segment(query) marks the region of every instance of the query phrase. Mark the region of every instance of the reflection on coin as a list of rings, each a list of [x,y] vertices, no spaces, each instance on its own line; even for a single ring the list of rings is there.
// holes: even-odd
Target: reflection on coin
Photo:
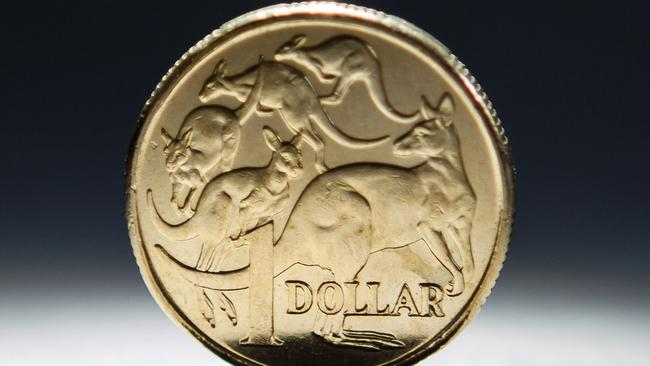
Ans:
[[[192,47],[161,81],[144,110],[129,158],[128,223],[136,258],[149,289],[165,311],[215,353],[235,364],[343,364],[347,365],[410,364],[444,346],[477,312],[493,286],[504,259],[512,218],[513,186],[506,139],[493,109],[473,77],[438,41],[403,20],[364,8],[330,3],[306,3],[268,7],[233,20]]]

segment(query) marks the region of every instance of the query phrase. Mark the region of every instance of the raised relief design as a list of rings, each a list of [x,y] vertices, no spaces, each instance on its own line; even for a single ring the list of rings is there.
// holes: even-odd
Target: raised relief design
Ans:
[[[298,64],[310,70],[324,83],[335,83],[332,94],[320,98],[323,104],[337,104],[341,102],[343,96],[355,82],[362,82],[366,85],[372,99],[380,110],[391,119],[400,123],[413,123],[421,120],[423,110],[430,108],[426,102],[422,105],[422,111],[408,115],[400,112],[393,107],[388,98],[382,76],[380,63],[376,54],[372,47],[359,39],[351,36],[339,36],[328,39],[317,45],[310,47],[305,46],[307,39],[305,35],[298,35],[278,49],[275,54],[275,60],[280,61],[290,61]]]
[[[172,183],[172,192],[171,202],[179,209],[195,209],[198,201],[198,191],[209,181],[220,173],[229,171],[232,167],[232,163],[240,140],[240,128],[235,114],[228,109],[220,106],[206,106],[195,109],[187,115],[175,139],[163,128],[160,133],[164,143],[165,165]]]
[[[299,177],[302,170],[302,155],[299,149],[303,135],[298,135],[290,142],[284,142],[269,128],[264,127],[265,140],[273,152],[272,158],[265,167],[240,169],[223,174],[213,180],[205,187],[195,213],[183,223],[175,225],[168,224],[158,213],[150,193],[149,198],[155,214],[154,221],[159,231],[167,237],[179,241],[186,241],[197,237],[202,243],[202,249],[196,264],[196,270],[209,270],[215,267],[220,268],[223,261],[228,259],[227,253],[235,247],[245,245],[246,241],[238,241],[240,236],[271,221],[273,216],[284,210],[289,199],[288,182]],[[225,294],[217,293],[220,309],[226,312],[234,326],[237,322],[236,308]],[[214,305],[207,292],[203,291],[202,316],[214,327],[215,325]]]
[[[272,221],[273,216],[285,209],[289,198],[289,182],[299,177],[303,168],[300,147],[303,135],[297,135],[289,142],[284,142],[269,127],[263,129],[266,143],[273,152],[271,159],[266,166],[258,168],[241,168],[223,174],[212,180],[204,189],[195,213],[187,220],[179,224],[171,225],[161,217],[149,192],[153,221],[157,228],[164,236],[177,241],[185,241],[195,238],[202,241],[204,250],[200,253],[196,269],[207,271],[213,267],[217,248],[227,242],[231,243],[250,231]]]
[[[324,161],[324,142],[319,134],[319,130],[324,132],[341,145],[353,148],[372,148],[386,141],[386,137],[367,140],[352,137],[339,130],[321,105],[319,97],[310,82],[302,72],[286,64],[275,62],[268,62],[261,60],[258,64],[239,74],[228,77],[226,73],[226,63],[223,59],[217,65],[212,76],[205,83],[200,94],[201,101],[209,101],[224,95],[235,97],[243,104],[236,112],[242,126],[249,120],[253,112],[266,113],[278,112],[288,128],[295,134],[302,134],[305,140],[316,152],[316,168],[321,173],[326,171],[327,167]]]
[[[342,311],[347,315],[395,315],[399,316],[402,309],[406,309],[409,316],[430,317],[434,315],[440,317],[445,316],[440,304],[443,298],[443,292],[436,284],[420,283],[421,302],[418,306],[408,283],[403,284],[393,303],[385,303],[380,305],[378,300],[381,283],[377,282],[369,282],[364,284],[368,289],[365,298],[358,293],[360,282],[346,282],[343,286],[335,281],[323,282],[318,289],[313,289],[308,283],[298,280],[289,280],[284,282],[288,290],[288,297],[287,314],[302,314],[308,312],[315,303],[322,313],[332,315]]]
[[[201,313],[203,317],[213,328],[216,327],[216,322],[215,315],[216,311],[213,299],[209,294],[211,292],[204,289],[201,292],[201,298],[199,303],[201,307]],[[231,300],[223,292],[219,291],[216,293],[219,309],[225,313],[231,323],[235,326],[237,325],[238,319],[235,307]]]
[[[204,85],[200,96],[203,101],[211,101],[221,95],[232,95],[244,104],[234,112],[238,126],[250,119],[254,111],[278,112],[295,137],[286,143],[269,127],[262,128],[266,143],[273,153],[270,162],[264,167],[239,169],[221,173],[207,184],[197,200],[195,213],[184,222],[174,225],[165,220],[157,210],[150,190],[148,196],[152,223],[168,242],[158,245],[161,259],[180,276],[202,289],[208,311],[214,312],[215,305],[205,291],[218,290],[221,307],[233,322],[234,305],[222,292],[249,289],[249,336],[239,344],[257,346],[280,346],[283,342],[276,336],[272,309],[274,305],[273,280],[293,268],[307,266],[321,269],[328,279],[314,287],[299,277],[284,282],[289,302],[283,305],[287,315],[296,316],[317,309],[312,332],[329,344],[373,350],[404,347],[405,343],[392,334],[378,329],[361,330],[345,325],[348,316],[375,316],[444,317],[444,298],[460,295],[475,268],[470,233],[477,200],[464,172],[459,139],[453,120],[455,109],[451,95],[443,94],[435,109],[426,103],[417,115],[407,116],[395,111],[386,98],[376,54],[363,41],[350,37],[336,37],[310,48],[302,48],[304,38],[297,37],[279,49],[275,59],[290,59],[307,67],[316,67],[323,79],[338,79],[334,94],[320,98],[302,71],[278,62],[263,61],[240,74],[227,78],[224,61],[219,62],[213,74]],[[313,125],[330,134],[336,143],[352,148],[373,146],[386,139],[364,141],[352,138],[339,131],[322,108],[321,101],[338,102],[354,81],[365,82],[376,103],[398,123],[411,123],[411,128],[393,141],[393,154],[398,157],[413,158],[423,162],[410,168],[380,163],[358,163],[325,169],[322,142]],[[372,258],[395,258],[403,248],[411,248],[418,243],[430,252],[448,273],[441,285],[426,280],[414,283],[395,280],[386,302],[387,284],[361,275]],[[299,178],[303,170],[301,147],[303,140],[316,150],[318,175],[309,182],[298,198],[290,199],[290,182]],[[195,265],[178,260],[169,248],[192,239],[204,244]],[[227,248],[248,247],[249,260],[236,268],[221,270]],[[289,219],[275,240],[271,227],[282,212],[289,214]],[[182,127],[177,141],[184,145],[194,137],[192,132],[187,138]],[[214,314],[203,315],[214,325]],[[379,264],[401,266],[398,261]],[[188,159],[181,165],[192,166]]]

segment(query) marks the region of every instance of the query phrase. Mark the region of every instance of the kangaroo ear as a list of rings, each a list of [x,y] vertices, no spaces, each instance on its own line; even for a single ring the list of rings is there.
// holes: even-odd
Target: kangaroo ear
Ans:
[[[162,139],[165,144],[165,146],[169,146],[172,141],[174,140],[172,136],[171,137],[163,127],[161,130],[161,135]]]
[[[282,143],[282,141],[278,135],[271,129],[267,126],[263,127],[263,133],[267,146],[273,151],[278,151]]]
[[[422,104],[420,109],[420,113],[421,117],[425,120],[430,120],[434,118],[437,114],[437,112],[431,105],[425,96],[421,96],[422,100]]]
[[[226,73],[226,69],[227,65],[225,60],[223,59],[219,61],[215,67],[213,74],[219,77],[224,77]]]
[[[300,148],[304,141],[304,138],[302,133],[299,133],[295,135],[289,143],[298,149],[300,149]]]
[[[181,139],[182,139],[183,145],[188,146],[190,145],[191,140],[193,132],[193,129],[191,128],[184,133]]]
[[[297,35],[292,38],[291,42],[294,47],[301,47],[306,41],[306,36],[304,35]]]
[[[449,94],[445,93],[441,98],[437,108],[438,112],[442,119],[445,123],[448,127],[452,122],[452,118],[455,109],[453,101]]]

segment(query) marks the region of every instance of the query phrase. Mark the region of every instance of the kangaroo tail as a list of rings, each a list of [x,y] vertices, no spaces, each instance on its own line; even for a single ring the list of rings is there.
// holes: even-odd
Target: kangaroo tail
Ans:
[[[326,113],[324,110],[322,113],[316,115],[310,120],[338,143],[349,148],[370,148],[375,147],[384,143],[390,139],[390,136],[384,136],[373,139],[360,139],[349,136],[339,130]]]
[[[392,120],[401,124],[410,124],[422,120],[421,113],[420,111],[414,113],[410,115],[404,114],[396,110],[389,101],[386,94],[385,87],[379,76],[379,79],[371,79],[366,81],[366,82],[371,98],[380,111],[386,115]]]
[[[160,251],[159,257],[174,271],[189,282],[201,288],[225,291],[232,290],[238,290],[250,287],[250,270],[248,266],[243,268],[231,271],[214,272],[202,271],[183,263],[175,258],[159,244],[154,247]]]
[[[194,229],[191,221],[191,217],[182,223],[176,225],[172,225],[166,222],[160,214],[154,202],[152,195],[152,190],[147,190],[147,201],[150,208],[152,222],[158,231],[164,236],[170,239],[178,241],[186,241],[194,238],[198,235]]]

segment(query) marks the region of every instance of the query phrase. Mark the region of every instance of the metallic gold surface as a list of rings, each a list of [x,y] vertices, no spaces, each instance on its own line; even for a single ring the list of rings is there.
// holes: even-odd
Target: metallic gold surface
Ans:
[[[135,254],[148,287],[166,313],[216,353],[236,364],[408,364],[427,356],[450,340],[478,311],[494,283],[504,259],[512,221],[513,189],[507,142],[491,104],[464,66],[439,42],[405,21],[363,8],[331,3],[305,3],[264,8],[231,21],[197,44],[169,71],[145,106],[129,159],[128,223]]]

